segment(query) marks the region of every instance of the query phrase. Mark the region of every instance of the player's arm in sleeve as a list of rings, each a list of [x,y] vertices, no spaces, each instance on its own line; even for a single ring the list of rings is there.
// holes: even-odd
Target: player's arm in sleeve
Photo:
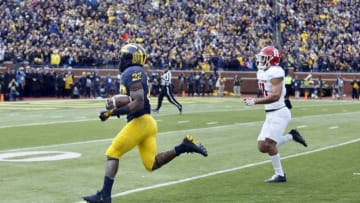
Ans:
[[[255,104],[267,104],[278,101],[280,99],[282,91],[282,84],[283,78],[281,77],[279,78],[272,78],[270,81],[272,86],[272,90],[271,94],[265,97],[261,98],[259,98],[255,99]]]
[[[283,77],[278,77],[280,78],[274,78],[270,80],[272,86],[272,90],[271,94],[262,98],[246,98],[244,99],[244,103],[249,106],[255,105],[258,104],[268,104],[279,100],[281,96],[282,89],[282,85]]]

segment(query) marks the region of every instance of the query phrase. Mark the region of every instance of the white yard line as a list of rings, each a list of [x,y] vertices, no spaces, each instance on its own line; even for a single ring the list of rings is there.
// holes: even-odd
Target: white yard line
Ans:
[[[187,120],[182,120],[184,121],[178,121],[176,122],[180,124],[185,123],[189,123],[191,121]]]
[[[139,188],[134,189],[115,194],[112,197],[124,196],[125,195],[143,191],[172,185],[190,181],[198,179],[221,174],[235,171],[260,165],[265,164],[270,162],[270,159],[265,161],[258,162],[247,164],[233,168],[213,172],[201,175],[183,179],[175,181],[172,181],[151,186]],[[360,141],[360,137],[356,139],[352,140],[338,144],[328,146],[304,152],[286,156],[283,157],[282,160],[296,157],[310,154],[330,149],[350,144]]]
[[[264,164],[271,162],[268,160],[264,161],[247,164],[233,168],[231,168],[224,170],[216,171],[197,176],[187,178],[175,181],[166,182],[150,186],[137,188],[118,193],[112,195],[113,199],[115,197],[123,196],[134,193],[158,188],[165,187],[182,183],[190,181],[208,177],[235,171],[244,169]],[[296,157],[310,154],[330,149],[350,144],[360,141],[360,137],[356,139],[341,143],[320,148],[309,151],[304,152],[286,156],[283,157],[282,160]],[[360,175],[360,173],[354,173],[354,175]],[[79,203],[84,203],[84,201],[79,201],[81,202],[76,202]]]
[[[73,123],[78,122],[95,121],[99,121],[99,119],[97,118],[93,118],[89,119],[85,119],[73,120],[55,121],[47,122],[31,123],[19,124],[9,125],[5,125],[1,126],[0,124],[0,129],[3,128],[21,127],[28,126],[38,126],[43,125],[56,124]],[[294,120],[306,118],[318,118],[329,117],[333,117],[336,115],[345,115],[357,113],[359,112],[343,112],[341,113],[326,114],[316,115],[305,116],[293,117],[292,120]],[[161,122],[163,121],[155,118],[158,121],[156,122]],[[166,115],[170,115],[168,114],[164,114],[164,116]],[[41,115],[43,114],[38,114]],[[115,119],[117,118],[112,118]]]
[[[257,124],[261,124],[263,123],[262,119],[261,121],[250,122],[236,123],[227,125],[223,125],[210,127],[197,128],[182,130],[163,132],[158,133],[158,135],[163,135],[177,133],[187,133],[190,131],[200,131],[212,129],[217,129],[226,127],[239,126],[252,126]],[[5,150],[0,150],[0,153],[28,150],[47,148],[75,145],[80,145],[89,143],[104,142],[109,142],[114,138],[108,138],[110,139],[105,139],[93,140],[78,142],[60,144],[41,146],[25,148],[21,148]],[[334,117],[334,115],[339,115],[352,114],[355,112],[346,112],[344,113],[329,114],[321,115],[316,115],[297,117],[292,118],[292,120],[300,120],[304,119],[308,120],[310,118],[315,118]],[[66,121],[62,122],[53,122],[37,124],[35,125],[45,125],[53,123],[70,123]],[[80,121],[69,121],[72,122],[77,122],[90,121],[88,120],[84,120]],[[298,128],[303,128],[308,127],[304,125],[302,126],[298,126]],[[29,124],[30,127],[33,124]],[[24,125],[19,125],[22,126]],[[1,126],[0,129],[2,128]]]
[[[0,129],[3,128],[23,127],[30,126],[38,126],[42,125],[61,124],[69,123],[80,122],[92,121],[99,120],[98,118],[93,118],[91,119],[85,119],[73,120],[55,121],[45,122],[41,122],[35,123],[37,122],[32,123],[16,124],[10,125],[6,125],[0,126]],[[43,116],[43,114],[38,114],[39,116]]]
[[[17,151],[32,150],[44,149],[49,148],[67,146],[76,145],[80,145],[92,143],[105,142],[110,142],[114,139],[112,138],[108,138],[110,139],[102,139],[77,142],[60,144],[48,145],[32,147],[24,148],[20,148],[5,150],[0,150],[0,153],[13,152]],[[229,127],[238,126],[247,126],[255,124],[260,124],[264,121],[260,121],[256,122],[238,123],[235,124],[218,126],[211,127],[197,128],[181,130],[173,131],[162,132],[158,133],[158,136],[164,135],[171,134],[188,133],[190,131],[200,131],[212,129],[216,129]]]
[[[1,120],[0,123],[0,129],[3,128],[21,127],[28,126],[46,125],[59,123],[60,124],[69,123],[80,122],[93,121],[100,120],[96,117],[92,118],[84,119],[70,120],[72,119],[60,121],[55,121],[45,122],[47,121],[42,122],[26,123],[19,124],[1,125]],[[339,113],[329,114],[319,115],[307,116],[305,117],[316,118],[325,116],[342,115],[351,114],[357,112],[342,112],[344,113]],[[241,111],[258,110],[263,109],[263,107],[256,107],[250,108],[239,105],[239,109],[237,109],[237,111]],[[297,108],[304,108],[318,106],[324,106],[321,104],[316,104],[314,105],[309,106],[303,105],[298,105]],[[159,117],[163,116],[172,115],[170,114],[159,114],[161,115],[157,115],[155,119],[159,118]],[[31,102],[32,103],[30,104],[42,103],[42,101],[37,101],[39,102]],[[42,115],[44,114],[33,114],[34,116],[38,115],[40,117],[44,116]],[[227,109],[225,110],[220,110],[223,111],[233,111],[233,109]],[[202,111],[200,112],[193,112],[196,113],[206,113],[206,111]],[[57,102],[55,101],[48,101],[44,102],[43,100],[44,103],[49,102]],[[330,102],[334,102],[334,104],[338,105],[333,101],[328,101]],[[293,118],[293,119],[300,118],[302,117],[295,117],[297,118]],[[162,122],[162,120],[158,120],[158,122]],[[207,111],[210,112],[216,112],[214,111]],[[30,102],[24,102],[26,103],[30,103]],[[350,104],[354,104],[352,103],[347,103]],[[186,114],[190,114],[192,113],[188,113]]]
[[[117,197],[148,190],[173,185],[198,179],[239,170],[265,164],[271,162],[268,160],[264,161],[258,162],[242,165],[237,167],[231,168],[224,170],[216,171],[204,174],[175,181],[172,181],[154,185],[145,187],[137,188],[114,194],[112,197]],[[26,150],[43,149],[57,147],[75,145],[79,145],[91,143],[107,142],[111,142],[112,138],[110,139],[103,139],[86,141],[61,144],[34,147],[13,149],[0,151],[0,153],[8,152],[21,151]],[[241,123],[237,123],[233,124],[219,126],[190,129],[175,131],[171,131],[159,133],[159,135],[173,134],[178,132],[199,131],[212,129],[216,129],[228,127],[241,126],[259,124],[263,123],[262,119],[261,121]],[[356,139],[352,140],[338,144],[328,146],[304,152],[291,155],[285,156],[281,159],[287,159],[300,156],[318,152],[342,146],[360,141],[360,137]],[[317,115],[297,117],[293,118],[293,120],[299,120],[313,118],[333,117],[336,115],[352,114],[355,112],[344,112],[346,113],[341,113],[321,115]],[[45,123],[41,123],[43,124],[38,125],[45,125]],[[68,122],[74,122],[73,120]],[[59,123],[58,121],[53,123]],[[81,121],[86,121],[85,119]],[[83,201],[80,202],[83,203]]]

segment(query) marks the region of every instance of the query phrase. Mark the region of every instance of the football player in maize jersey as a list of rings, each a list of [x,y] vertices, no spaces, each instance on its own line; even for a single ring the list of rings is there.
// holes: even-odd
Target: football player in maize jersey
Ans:
[[[99,117],[102,121],[106,121],[111,116],[118,116],[127,114],[127,123],[116,136],[107,150],[105,154],[107,158],[103,185],[102,189],[93,195],[85,196],[83,198],[86,202],[97,203],[102,202],[107,203],[111,202],[111,192],[115,177],[118,170],[119,160],[122,156],[133,148],[137,147],[144,166],[149,171],[153,171],[166,164],[181,154],[186,153],[198,153],[207,157],[207,151],[205,147],[194,139],[191,135],[187,135],[180,144],[167,151],[157,153],[156,135],[158,130],[156,121],[150,114],[149,90],[148,86],[146,73],[143,68],[147,56],[144,48],[137,44],[127,44],[121,48],[120,59],[121,83],[120,88],[121,94],[125,94],[132,97],[132,101],[123,107],[113,109],[107,101],[107,110],[101,112]]]
[[[265,107],[266,117],[257,140],[258,142],[258,150],[263,153],[267,153],[270,157],[275,173],[270,179],[264,181],[270,183],[286,182],[286,177],[281,164],[280,153],[278,152],[278,148],[285,143],[292,140],[301,144],[306,147],[307,145],[303,138],[296,129],[292,129],[289,133],[283,135],[291,119],[291,113],[285,103],[285,99],[286,91],[284,77],[285,79],[285,73],[282,67],[278,66],[280,59],[279,53],[277,49],[271,46],[267,46],[262,49],[260,53],[256,55],[256,61],[258,69],[257,76],[259,88],[263,91],[263,98],[245,98],[244,101],[246,105],[250,106],[258,104],[264,104]]]

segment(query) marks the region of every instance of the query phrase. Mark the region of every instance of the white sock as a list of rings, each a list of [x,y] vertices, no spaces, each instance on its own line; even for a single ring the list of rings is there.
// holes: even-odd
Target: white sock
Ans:
[[[284,174],[281,163],[280,155],[278,152],[276,155],[270,156],[270,159],[272,162],[273,167],[276,175],[279,175],[284,176]]]
[[[287,142],[292,140],[293,139],[291,134],[287,134],[283,136],[280,136],[280,140],[279,138],[277,141],[276,147],[278,148],[283,144]]]

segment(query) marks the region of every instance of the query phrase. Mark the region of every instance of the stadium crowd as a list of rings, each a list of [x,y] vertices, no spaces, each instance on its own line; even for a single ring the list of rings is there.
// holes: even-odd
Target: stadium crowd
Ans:
[[[71,0],[67,1],[49,0],[14,0],[0,2],[0,49],[4,50],[4,60],[11,60],[17,63],[27,61],[33,66],[68,67],[77,67],[81,66],[113,68],[117,63],[119,48],[125,43],[132,41],[144,44],[150,56],[149,61],[154,68],[161,68],[164,63],[171,63],[173,69],[197,69],[255,70],[254,56],[263,45],[274,44],[282,51],[284,67],[291,66],[304,71],[359,71],[360,33],[360,5],[358,0],[324,0],[313,2],[309,0],[278,0],[275,7],[275,0],[211,0],[207,1],[195,0],[121,0],[108,0],[104,1],[92,0]]]
[[[29,77],[27,85],[40,81],[40,88],[50,80],[52,92],[43,89],[42,95],[56,95],[53,88],[58,86],[57,81],[50,78],[61,77],[63,81],[70,73],[56,73],[50,69],[56,67],[116,68],[118,63],[118,55],[120,47],[129,42],[143,43],[149,54],[148,65],[154,69],[161,69],[164,64],[171,64],[171,69],[184,70],[257,70],[253,59],[261,46],[273,44],[281,51],[282,59],[281,64],[284,68],[294,67],[296,71],[335,72],[360,72],[360,4],[358,0],[322,0],[315,3],[310,0],[260,0],[211,0],[207,1],[195,0],[115,0],[70,0],[66,1],[52,0],[14,0],[0,2],[0,63],[10,60],[20,68],[25,61],[28,65],[25,70],[10,72],[0,76],[3,91],[9,92],[8,85],[15,77],[19,86]],[[91,78],[93,86],[97,77],[95,71],[85,76]],[[38,94],[35,86],[35,90],[28,90],[26,94]],[[104,84],[97,84],[98,89]]]

